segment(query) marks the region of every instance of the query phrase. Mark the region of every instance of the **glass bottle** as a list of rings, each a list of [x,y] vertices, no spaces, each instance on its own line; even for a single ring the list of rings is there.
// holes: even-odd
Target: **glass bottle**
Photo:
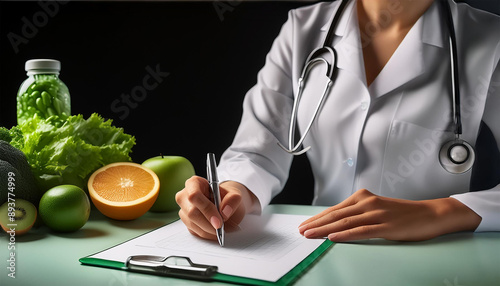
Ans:
[[[47,118],[56,115],[62,118],[65,118],[71,115],[71,108],[70,95],[67,86],[59,78],[59,74],[61,67],[60,61],[49,59],[34,59],[26,61],[25,68],[28,77],[20,86],[17,96],[17,122],[20,124],[29,119],[34,117]]]

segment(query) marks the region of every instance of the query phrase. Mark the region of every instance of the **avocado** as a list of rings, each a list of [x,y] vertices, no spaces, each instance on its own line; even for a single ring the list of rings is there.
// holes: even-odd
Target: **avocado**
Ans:
[[[0,140],[0,205],[7,201],[9,197],[13,199],[23,199],[28,201],[37,206],[42,195],[35,181],[33,173],[24,153],[3,140]],[[14,195],[8,195],[9,192]]]

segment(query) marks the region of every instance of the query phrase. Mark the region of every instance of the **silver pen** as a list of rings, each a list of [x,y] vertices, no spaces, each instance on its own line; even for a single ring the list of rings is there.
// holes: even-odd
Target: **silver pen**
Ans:
[[[221,227],[218,229],[216,231],[217,236],[220,246],[224,246],[224,224],[222,214],[220,208],[221,200],[219,186],[218,175],[217,173],[215,155],[212,153],[207,153],[207,179],[213,195],[213,199],[216,207],[219,213],[221,220]]]

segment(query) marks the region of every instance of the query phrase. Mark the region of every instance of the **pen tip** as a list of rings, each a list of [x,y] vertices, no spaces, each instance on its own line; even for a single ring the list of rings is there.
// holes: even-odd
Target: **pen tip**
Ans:
[[[222,248],[224,245],[224,235],[220,232],[219,231],[221,230],[218,230],[217,233],[217,238],[220,245]]]

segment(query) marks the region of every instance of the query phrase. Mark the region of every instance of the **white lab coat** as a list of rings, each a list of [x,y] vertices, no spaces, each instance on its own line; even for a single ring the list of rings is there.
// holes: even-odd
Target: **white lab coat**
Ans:
[[[483,218],[477,231],[500,230],[500,184],[488,190],[469,192],[471,171],[461,174],[449,174],[439,163],[438,152],[444,142],[454,138],[452,119],[448,38],[448,34],[437,0],[414,25],[384,68],[371,85],[367,87],[364,70],[362,46],[366,38],[358,27],[355,1],[351,1],[347,6],[335,31],[333,44],[338,56],[338,74],[324,105],[303,146],[313,147],[307,153],[315,179],[314,205],[335,205],[363,187],[378,195],[416,200],[429,199],[452,196],[469,207]],[[307,56],[314,48],[321,47],[339,1],[328,3],[320,3],[290,11],[288,19],[274,43],[258,76],[258,82],[247,94],[244,101],[242,120],[233,143],[222,156],[219,169],[221,179],[238,181],[248,187],[258,198],[262,207],[281,191],[287,179],[292,157],[277,145],[278,140],[287,146],[289,122],[298,79]],[[500,150],[500,131],[500,17],[450,1],[457,36],[462,98],[463,138],[475,147],[481,121],[485,122],[493,132]],[[299,107],[298,118],[299,129],[304,130],[312,115],[326,82],[324,67],[315,67],[311,72]]]

